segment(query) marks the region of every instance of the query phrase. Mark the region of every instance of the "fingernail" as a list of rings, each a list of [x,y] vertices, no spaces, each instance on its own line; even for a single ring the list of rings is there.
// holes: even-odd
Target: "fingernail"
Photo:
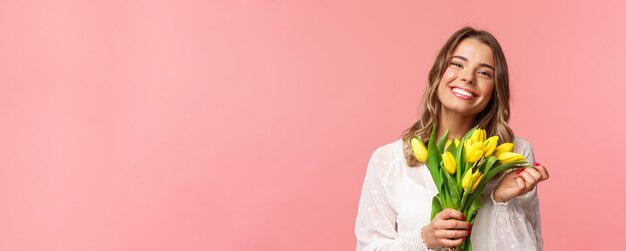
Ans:
[[[473,226],[470,222],[470,230]]]
[[[533,166],[538,166],[540,164],[536,162],[535,163],[534,161]]]
[[[465,241],[466,237],[462,237],[462,240]]]
[[[470,235],[471,234],[471,230],[467,230],[467,234]]]
[[[520,169],[520,170],[515,173],[518,174],[519,174],[525,170],[525,168],[524,168]]]
[[[461,220],[465,220],[465,216],[463,214],[461,217]]]

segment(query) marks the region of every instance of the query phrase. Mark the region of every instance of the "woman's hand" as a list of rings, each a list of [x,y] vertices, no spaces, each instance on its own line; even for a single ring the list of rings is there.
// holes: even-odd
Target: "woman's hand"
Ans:
[[[422,228],[422,238],[426,246],[430,249],[435,249],[441,247],[452,247],[460,245],[470,233],[472,225],[468,222],[465,221],[465,218],[462,213],[456,210],[447,208],[438,213],[429,224]]]
[[[506,174],[499,183],[496,188],[493,195],[496,202],[504,202],[521,195],[525,194],[535,188],[536,185],[540,182],[548,179],[549,175],[546,168],[538,163],[536,162],[533,164],[534,168],[523,168],[516,171],[512,171]]]

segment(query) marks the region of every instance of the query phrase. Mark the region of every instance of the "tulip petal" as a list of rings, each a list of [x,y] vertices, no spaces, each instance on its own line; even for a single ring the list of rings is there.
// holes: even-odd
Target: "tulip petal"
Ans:
[[[485,145],[484,149],[485,155],[486,158],[490,157],[496,148],[499,137],[497,136],[492,136],[485,141]]]
[[[494,155],[497,157],[501,154],[505,152],[512,152],[514,149],[514,144],[512,143],[504,143],[496,147],[493,154]]]
[[[504,164],[512,162],[521,162],[525,161],[525,157],[522,155],[518,153],[510,152],[506,152],[502,153],[497,157],[500,162]]]
[[[453,155],[448,151],[447,151],[442,154],[442,159],[443,165],[446,170],[449,174],[454,174],[456,171],[456,162],[454,159]]]
[[[424,163],[427,161],[428,157],[428,151],[421,140],[415,137],[411,139],[411,145],[414,155],[420,162]]]

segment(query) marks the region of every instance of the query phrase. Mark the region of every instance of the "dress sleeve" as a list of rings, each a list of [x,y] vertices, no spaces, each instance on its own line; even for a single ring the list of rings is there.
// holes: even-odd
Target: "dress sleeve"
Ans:
[[[480,231],[474,231],[477,236],[472,235],[472,243],[474,250],[491,250],[495,251],[510,250],[542,250],[543,242],[541,235],[540,212],[536,186],[532,191],[503,203],[496,202],[493,198],[493,193],[494,189],[502,175],[491,184],[491,188],[483,196],[482,205],[475,223],[475,228],[481,228]],[[515,149],[515,151],[524,155],[528,162],[533,163],[535,159],[532,149],[528,143],[520,139],[522,141],[518,147],[522,149]]]
[[[355,227],[355,233],[357,241],[357,251],[375,250],[382,251],[386,250],[403,251],[414,250],[423,251],[428,250],[422,241],[420,232],[409,232],[399,235],[396,229],[396,220],[397,214],[391,204],[389,199],[390,187],[388,183],[391,163],[391,152],[382,147],[375,150],[369,161],[363,185],[358,208],[358,212]]]

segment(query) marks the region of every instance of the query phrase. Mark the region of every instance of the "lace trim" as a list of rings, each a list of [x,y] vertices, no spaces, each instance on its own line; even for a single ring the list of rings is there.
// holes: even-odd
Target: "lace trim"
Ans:
[[[432,249],[430,249],[426,246],[422,237],[422,229],[420,229],[419,234],[417,237],[417,241],[416,242],[418,250],[432,251],[436,251]]]
[[[491,192],[490,197],[492,201],[495,204],[493,205],[500,206],[507,206],[509,205],[509,201],[502,202],[498,202],[494,199],[493,195],[495,190]]]

